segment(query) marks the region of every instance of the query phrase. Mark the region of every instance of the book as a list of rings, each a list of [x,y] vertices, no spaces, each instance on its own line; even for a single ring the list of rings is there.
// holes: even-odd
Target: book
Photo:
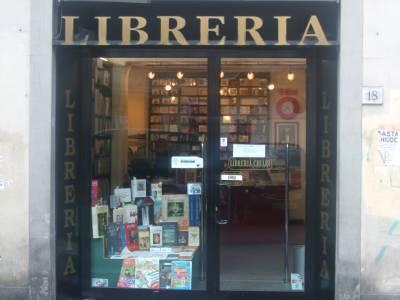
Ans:
[[[183,246],[187,246],[188,244],[188,231],[184,230],[179,230],[178,233],[178,245]]]
[[[189,226],[188,229],[188,246],[195,247],[201,246],[200,245],[200,228],[196,226]]]
[[[185,219],[188,220],[188,196],[185,194],[170,194],[166,195],[163,195],[162,210],[163,208],[163,220],[171,222],[178,222],[179,223]]]
[[[199,226],[201,223],[201,204],[202,184],[200,183],[188,183],[187,185],[187,189],[189,205],[189,225],[192,226]]]
[[[176,222],[163,222],[159,224],[162,226],[162,241],[163,247],[176,246],[178,241],[178,223]]]
[[[108,279],[104,278],[92,278],[91,281],[91,286],[93,287],[100,288],[104,288],[108,287]]]
[[[139,250],[139,244],[138,231],[138,227],[136,223],[131,223],[133,224],[124,224],[125,238],[126,246],[130,252],[131,251]]]
[[[119,288],[134,288],[135,286],[135,259],[124,259],[122,263],[122,265],[120,273],[117,284],[118,289]]]
[[[127,203],[131,202],[132,199],[131,190],[130,188],[115,188],[114,191],[114,195],[116,195],[119,199],[119,201],[123,203]]]
[[[125,227],[123,223],[119,224],[119,236],[121,248],[122,250],[124,249],[126,245],[125,232]]]
[[[92,234],[93,238],[99,238],[104,236],[104,225],[108,223],[108,212],[109,214],[108,206],[102,205],[104,206],[98,206],[92,207]]]
[[[147,196],[146,189],[147,182],[146,179],[136,179],[135,190],[135,198],[141,197],[145,197]],[[135,200],[134,198],[133,200]]]
[[[138,223],[138,210],[136,205],[130,204],[128,204],[123,207],[124,211],[123,219],[123,223],[126,224]]]
[[[138,209],[138,224],[142,225],[143,226],[149,226],[153,221],[153,210],[154,202],[151,197],[146,197],[142,198],[136,198],[135,203]]]
[[[116,256],[121,254],[121,247],[119,239],[119,225],[114,223],[110,223],[105,225],[105,252],[107,257],[109,257]]]
[[[96,206],[98,204],[99,186],[98,180],[92,180],[91,183],[91,204],[92,206]]]
[[[170,260],[160,260],[159,264],[160,270],[159,272],[160,276],[160,288],[163,289],[170,289],[172,286],[172,261]]]
[[[160,288],[159,273],[159,258],[149,257],[138,257],[135,261],[135,288],[156,289]]]
[[[161,221],[162,215],[162,182],[158,183],[151,184],[151,196],[154,202],[153,210],[154,218],[154,223],[157,224]]]
[[[192,286],[192,262],[188,260],[181,260],[177,261],[173,261],[172,264],[172,288],[175,289],[187,290],[191,290]]]
[[[124,223],[124,219],[125,209],[122,207],[118,208],[113,209],[113,223],[117,223],[119,224]]]
[[[163,232],[162,230],[162,226],[150,226],[150,246],[153,247],[162,247],[162,236]]]
[[[139,249],[142,250],[149,250],[150,246],[150,232],[148,227],[140,226],[139,228],[138,226],[139,244]]]

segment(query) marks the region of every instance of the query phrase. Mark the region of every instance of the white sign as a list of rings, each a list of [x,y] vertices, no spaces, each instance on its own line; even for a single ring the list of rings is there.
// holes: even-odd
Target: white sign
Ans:
[[[224,181],[243,181],[243,177],[242,175],[230,174],[221,174],[221,180]]]
[[[193,156],[173,156],[171,159],[171,168],[176,169],[196,169],[203,168],[203,160],[201,157]]]
[[[363,87],[362,94],[362,104],[369,105],[382,105],[383,103],[383,96],[384,92],[383,87]]]
[[[228,138],[226,137],[221,137],[220,140],[220,147],[227,147],[228,145]]]
[[[233,147],[233,157],[236,158],[265,158],[265,145],[251,144],[234,144]]]
[[[378,129],[378,150],[382,156],[383,159],[386,166],[400,166],[400,130],[392,129]]]

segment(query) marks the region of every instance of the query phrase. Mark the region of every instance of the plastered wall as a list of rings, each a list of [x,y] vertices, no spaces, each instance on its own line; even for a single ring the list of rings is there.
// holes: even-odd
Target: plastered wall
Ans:
[[[400,164],[388,165],[384,151],[379,151],[379,140],[378,129],[400,130],[400,78],[399,74],[400,66],[400,39],[398,35],[400,2],[395,0],[378,1],[374,0],[364,0],[363,86],[384,86],[384,104],[380,106],[362,106],[362,145],[363,149],[362,160],[362,271],[361,293],[370,299],[375,299],[376,294],[400,297]]]

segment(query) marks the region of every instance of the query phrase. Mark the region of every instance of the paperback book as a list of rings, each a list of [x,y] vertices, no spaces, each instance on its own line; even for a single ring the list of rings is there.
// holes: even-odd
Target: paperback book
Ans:
[[[160,288],[163,289],[170,289],[172,286],[172,261],[170,260],[160,260],[159,265],[160,263]]]
[[[117,287],[122,288],[134,288],[135,286],[135,259],[124,259],[122,265],[120,273],[117,284]]]
[[[142,257],[138,257],[135,262],[136,262],[135,269],[135,287],[138,288],[153,289],[157,289],[160,287],[159,274],[159,258],[147,257],[146,258]]]
[[[150,246],[150,234],[149,227],[141,226],[138,228],[139,240],[139,249],[142,250],[149,250]]]
[[[162,226],[150,226],[150,246],[153,247],[162,247],[162,237],[163,231]]]
[[[196,226],[192,226],[188,228],[188,246],[195,247],[201,246],[200,245],[200,228]]]
[[[108,211],[108,206],[96,206],[92,207],[92,232],[93,238],[97,238],[104,237],[104,227],[108,222],[108,215],[109,209]]]
[[[124,224],[125,238],[126,246],[130,252],[131,251],[139,250],[139,243],[138,232],[138,228],[137,224],[133,223],[131,224]]]
[[[192,262],[190,261],[180,260],[182,261],[173,261],[172,264],[172,288],[175,289],[187,290],[191,290],[192,286]]]
[[[162,239],[163,247],[176,246],[178,242],[178,223],[176,222],[163,222],[159,224],[162,226]]]
[[[109,258],[110,257],[122,254],[121,253],[121,246],[119,240],[119,225],[114,223],[110,223],[112,224],[106,224],[105,227],[106,238],[105,241],[106,254]]]

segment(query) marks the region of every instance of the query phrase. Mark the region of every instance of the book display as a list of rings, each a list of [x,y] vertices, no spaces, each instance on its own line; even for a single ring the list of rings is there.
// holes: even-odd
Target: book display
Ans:
[[[160,140],[168,142],[168,151],[173,152],[199,155],[202,151],[200,144],[206,141],[207,128],[208,100],[207,96],[208,92],[206,74],[196,73],[186,74],[184,79],[176,79],[175,74],[161,73],[157,73],[157,78],[153,79],[151,86],[150,116],[149,120],[150,136],[149,138],[153,149],[155,151]]]
[[[93,113],[92,132],[92,205],[98,204],[104,204],[108,201],[110,193],[111,177],[111,143],[112,137],[110,131],[112,124],[112,65],[97,59],[93,64],[92,70],[94,75],[92,81]]]
[[[255,73],[255,78],[249,80],[244,74],[234,77],[226,72],[224,78],[221,79],[221,86],[220,90],[221,102],[221,127],[220,125],[221,138],[226,138],[228,142],[227,147],[221,147],[221,159],[225,160],[232,156],[232,143],[241,143],[264,144],[270,140],[270,108],[269,106],[270,98],[268,86],[269,82],[269,73]]]

